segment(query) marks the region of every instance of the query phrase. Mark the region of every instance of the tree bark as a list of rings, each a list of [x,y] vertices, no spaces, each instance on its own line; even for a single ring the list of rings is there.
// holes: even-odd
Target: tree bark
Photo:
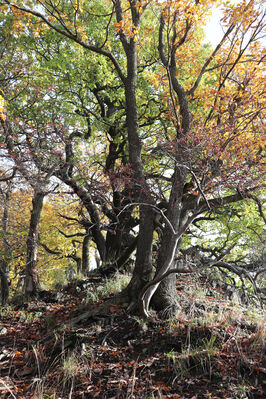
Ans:
[[[29,231],[26,245],[27,247],[27,252],[25,272],[24,291],[27,296],[34,296],[39,292],[40,286],[37,267],[37,263],[39,234],[39,226],[41,213],[43,206],[43,201],[46,193],[40,189],[37,184],[34,190],[34,193],[32,201],[32,207],[31,214]]]
[[[177,296],[176,289],[176,274],[172,273],[160,282],[157,289],[154,294],[151,302],[154,309],[161,311],[166,318],[171,317],[177,316],[180,311],[180,307]],[[179,244],[173,237],[170,241],[165,241],[167,246],[166,253],[175,254]],[[162,259],[165,246],[163,245],[160,250],[159,258],[157,264],[157,274],[162,267],[164,259]],[[169,265],[169,269],[175,267],[173,259]]]
[[[169,224],[165,224],[162,237],[162,241],[159,249],[156,267],[156,277],[164,273],[172,267],[174,260],[178,243],[182,234],[182,228],[185,221],[182,220],[182,200],[183,188],[186,175],[186,171],[178,166],[176,166],[173,178],[173,183],[170,196],[168,208],[166,216],[171,226]],[[153,303],[158,310],[167,309],[172,315],[176,315],[179,309],[176,296],[175,283],[175,275],[170,275],[160,283],[149,288],[145,295],[145,314],[147,317],[149,304],[152,297],[156,292]]]
[[[139,134],[139,126],[137,100],[136,94],[137,90],[137,43],[132,36],[128,40],[122,30],[120,32],[120,39],[124,49],[127,60],[127,75],[124,84],[125,89],[126,111],[126,119],[129,154],[129,166],[132,172],[132,185],[134,189],[134,200],[140,202],[139,213],[140,220],[139,229],[139,236],[137,245],[135,266],[132,278],[126,290],[130,299],[130,309],[136,308],[138,304],[138,296],[145,284],[151,278],[152,268],[153,221],[154,217],[153,209],[150,206],[142,204],[152,204],[152,199],[148,185],[145,179],[141,157],[141,142]],[[132,22],[135,27],[139,27],[140,21],[140,15],[137,9],[135,1],[130,1],[130,7]],[[122,13],[121,2],[118,0],[114,3],[118,22],[122,21]]]
[[[90,266],[89,262],[90,256],[90,249],[91,235],[86,232],[86,234],[83,240],[82,247],[82,262],[81,269],[82,273],[84,276],[88,275],[88,274],[90,270]]]
[[[183,192],[188,170],[186,167],[187,161],[187,155],[183,148],[179,145],[177,139],[175,152],[175,168],[172,180],[173,181],[166,216],[171,225],[166,224],[163,232],[161,244],[158,255],[156,271],[156,277],[166,273],[173,265],[178,243],[185,231],[183,228],[186,222],[187,215],[183,210]],[[191,27],[188,24],[183,37],[176,45],[176,29],[173,25],[173,32],[172,43],[169,47],[170,60],[167,59],[164,48],[164,30],[165,22],[162,14],[160,21],[159,36],[159,46],[158,48],[161,60],[167,71],[169,83],[169,88],[171,96],[176,96],[178,100],[181,124],[176,113],[176,134],[178,139],[185,137],[191,128],[192,118],[186,93],[184,89],[176,78],[177,74],[176,61],[176,46],[181,45]],[[171,274],[161,282],[150,287],[144,295],[144,315],[148,316],[148,307],[151,299],[154,294],[153,303],[158,310],[166,310],[171,316],[175,316],[179,310],[179,306],[177,301],[175,285],[176,280],[175,274]],[[177,106],[173,103],[174,108]]]
[[[131,280],[126,290],[130,299],[129,310],[135,310],[138,305],[138,298],[139,294],[144,286],[151,280],[153,268],[152,263],[152,245],[153,241],[154,221],[154,212],[151,207],[147,205],[148,206],[142,206],[137,249],[135,266],[133,272]]]
[[[9,274],[10,252],[10,245],[8,241],[8,233],[9,211],[9,207],[11,192],[11,183],[7,181],[6,191],[1,193],[3,194],[4,200],[2,225],[3,231],[3,246],[4,252],[2,256],[0,268],[1,292],[1,302],[3,306],[7,303],[9,296]]]
[[[3,260],[2,261],[0,267],[0,272],[1,290],[1,304],[4,305],[7,303],[9,296],[9,267],[7,262]]]
[[[182,195],[185,176],[182,176],[178,173],[176,184],[173,185],[169,203],[169,220],[177,232],[176,236],[169,228],[166,227],[163,233],[161,246],[159,250],[156,268],[156,276],[163,271],[175,267],[175,257],[178,249],[181,243],[183,227],[187,221],[187,215],[182,213]],[[174,317],[179,313],[180,309],[178,302],[176,291],[176,274],[171,274],[161,281],[153,297],[153,306],[160,311],[165,310],[167,315]],[[178,199],[174,205],[173,198]],[[178,234],[180,231],[180,237]],[[166,266],[168,261],[168,267]]]

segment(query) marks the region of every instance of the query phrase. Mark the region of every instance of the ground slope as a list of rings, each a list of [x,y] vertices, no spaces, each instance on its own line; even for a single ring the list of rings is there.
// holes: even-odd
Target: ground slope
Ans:
[[[119,399],[128,398],[198,398],[251,398],[264,399],[266,395],[265,331],[262,311],[251,307],[244,307],[234,302],[223,299],[222,292],[216,292],[213,296],[203,283],[195,282],[192,277],[187,276],[180,279],[176,291],[183,309],[178,318],[171,320],[163,320],[160,315],[153,313],[153,319],[147,322],[137,317],[128,314],[123,303],[109,301],[107,306],[102,306],[103,300],[96,294],[104,290],[96,290],[104,285],[97,278],[92,277],[82,282],[71,283],[63,289],[44,293],[38,301],[1,308],[0,317],[0,398],[37,399],[115,398]],[[85,314],[90,315],[78,322],[79,316]]]

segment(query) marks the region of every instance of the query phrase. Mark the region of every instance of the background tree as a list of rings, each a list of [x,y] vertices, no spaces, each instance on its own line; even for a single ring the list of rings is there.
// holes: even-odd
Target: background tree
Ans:
[[[0,267],[1,287],[1,301],[2,305],[6,304],[9,294],[9,273],[11,253],[11,247],[9,237],[8,238],[9,230],[8,226],[9,218],[10,197],[11,189],[11,182],[7,180],[6,186],[3,190],[0,186],[0,191],[3,209],[2,217],[1,240],[1,263]],[[3,181],[4,178],[0,179]]]
[[[5,173],[1,175],[1,220],[2,224],[1,229],[1,236],[0,247],[2,271],[2,286],[1,291],[4,304],[8,299],[10,291],[14,293],[17,289],[24,274],[24,269],[26,254],[26,243],[28,232],[28,224],[30,216],[30,207],[31,193],[25,189],[25,184],[23,189],[20,181],[17,176],[14,180],[10,180],[12,173],[8,175]],[[7,178],[9,180],[2,181]]]

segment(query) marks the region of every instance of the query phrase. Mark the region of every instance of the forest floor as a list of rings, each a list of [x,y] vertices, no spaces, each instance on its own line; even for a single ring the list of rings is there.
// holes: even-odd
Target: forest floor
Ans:
[[[192,399],[211,398],[247,398],[262,399],[266,397],[265,329],[262,310],[243,306],[223,298],[223,293],[218,290],[213,295],[206,288],[203,282],[195,283],[191,276],[185,276],[180,279],[177,285],[177,291],[182,307],[180,315],[175,319],[163,320],[153,312],[153,320],[147,322],[135,316],[127,314],[123,304],[110,304],[104,313],[87,318],[74,325],[68,324],[76,316],[99,307],[105,298],[100,298],[98,294],[103,283],[93,277],[80,282],[73,282],[60,290],[45,292],[38,301],[10,305],[0,309],[0,397],[18,399],[74,399],[78,398],[123,399],[188,398]]]

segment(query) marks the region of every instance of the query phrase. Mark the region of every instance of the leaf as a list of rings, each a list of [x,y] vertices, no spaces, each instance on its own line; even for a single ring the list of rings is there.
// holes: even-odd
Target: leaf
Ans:
[[[6,104],[3,96],[0,93],[0,119],[5,120],[6,118]]]

